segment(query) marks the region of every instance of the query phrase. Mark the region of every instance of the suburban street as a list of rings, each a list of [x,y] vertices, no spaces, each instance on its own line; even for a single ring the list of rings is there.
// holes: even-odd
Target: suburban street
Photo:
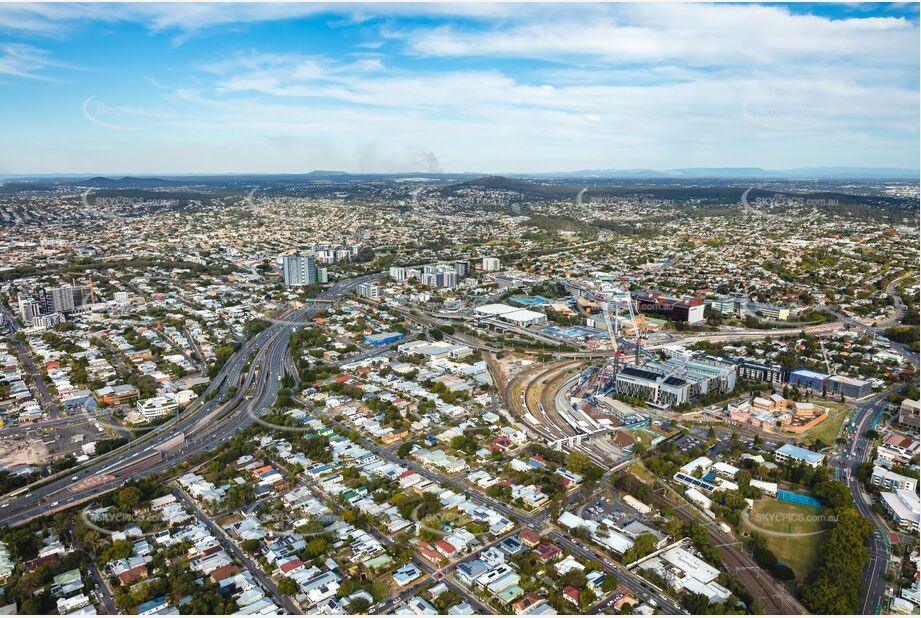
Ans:
[[[198,519],[206,524],[213,534],[230,553],[250,571],[256,578],[261,586],[271,594],[276,604],[281,607],[290,615],[296,615],[301,613],[298,607],[288,596],[281,593],[272,579],[264,572],[262,568],[251,560],[213,519],[203,512],[198,506],[182,489],[174,487],[172,493],[186,507],[191,510]]]
[[[52,481],[45,479],[15,496],[4,496],[0,525],[13,525],[85,502],[120,486],[129,479],[147,476],[170,468],[181,460],[209,450],[226,440],[241,428],[249,425],[274,403],[280,382],[277,376],[281,375],[292,329],[326,307],[324,303],[310,303],[277,321],[248,341],[230,358],[199,399],[188,411],[125,446],[96,459],[86,466],[65,471]],[[319,296],[320,300],[339,300],[362,283],[378,278],[381,274],[369,274],[337,282]],[[241,373],[251,351],[256,351],[264,361],[251,399],[240,405],[260,363],[253,362],[240,385]],[[223,402],[232,386],[240,386],[229,402]],[[215,422],[223,412],[229,412],[228,418]],[[204,418],[210,419],[204,428],[201,423]]]

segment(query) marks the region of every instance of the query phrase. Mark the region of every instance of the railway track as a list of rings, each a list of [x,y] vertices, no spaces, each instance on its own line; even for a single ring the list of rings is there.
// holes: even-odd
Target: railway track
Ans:
[[[657,492],[653,492],[654,500],[672,509],[678,517],[686,521],[693,521],[704,525],[709,540],[719,552],[726,570],[739,578],[753,597],[763,614],[804,615],[809,613],[787,588],[762,569],[750,558],[736,547],[740,542],[732,540],[713,527],[713,522],[705,520],[683,504],[667,495],[661,495]],[[666,491],[671,492],[671,488],[666,485]]]
[[[535,374],[529,371],[510,380],[505,389],[504,396],[507,406],[527,425],[537,434],[549,441],[553,441],[573,435],[563,429],[565,423],[560,426],[555,423],[541,401],[532,398],[533,389],[534,385],[542,383],[550,376],[560,371],[561,365],[556,365]],[[515,394],[517,385],[522,385],[521,392],[516,399]],[[574,364],[573,362],[563,363],[563,367]],[[556,410],[552,406],[550,410]]]

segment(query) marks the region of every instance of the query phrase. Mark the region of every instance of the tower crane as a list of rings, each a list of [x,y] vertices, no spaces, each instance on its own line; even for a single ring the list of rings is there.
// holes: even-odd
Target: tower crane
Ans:
[[[597,293],[596,297],[601,306],[613,353],[611,358],[606,361],[599,372],[596,387],[596,392],[602,392],[615,378],[619,366],[623,364],[623,352],[617,338],[623,336],[623,319],[628,315],[634,328],[636,355],[636,362],[639,363],[641,336],[629,291],[617,288],[606,288]],[[626,316],[620,313],[626,308]]]

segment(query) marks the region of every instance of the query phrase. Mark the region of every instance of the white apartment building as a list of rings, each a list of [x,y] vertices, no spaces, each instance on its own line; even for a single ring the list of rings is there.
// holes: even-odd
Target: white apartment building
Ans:
[[[170,415],[178,411],[180,405],[179,398],[174,394],[168,393],[163,395],[157,396],[137,402],[137,410],[147,419],[155,419]]]
[[[486,272],[493,272],[501,270],[501,264],[499,259],[494,257],[484,257],[482,260],[482,270]]]
[[[875,485],[891,491],[899,490],[899,489],[911,492],[915,492],[918,482],[916,479],[898,474],[880,466],[874,466],[871,478],[871,483]]]

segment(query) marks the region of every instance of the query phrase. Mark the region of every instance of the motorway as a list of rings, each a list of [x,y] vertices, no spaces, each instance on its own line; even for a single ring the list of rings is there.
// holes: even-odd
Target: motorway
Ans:
[[[851,317],[842,313],[833,307],[822,306],[821,308],[834,314],[840,321],[855,327],[857,330],[888,342],[892,351],[900,356],[913,366],[918,367],[921,360],[919,353],[913,350],[909,345],[889,340],[886,336],[885,328],[866,325]],[[897,294],[892,296],[897,299]]]
[[[832,462],[838,476],[846,476],[844,480],[850,488],[855,505],[860,514],[874,527],[869,543],[870,559],[863,572],[864,586],[863,602],[860,613],[865,615],[879,613],[886,588],[885,577],[889,562],[889,548],[885,527],[872,510],[873,499],[865,493],[857,476],[857,469],[869,454],[873,443],[865,436],[875,425],[888,403],[887,397],[890,391],[886,391],[858,405],[854,417],[856,421],[853,432],[855,437],[842,454]]]
[[[326,305],[310,303],[276,321],[245,343],[225,364],[196,403],[192,404],[188,411],[122,447],[93,460],[87,465],[66,471],[53,480],[43,479],[26,493],[0,497],[0,526],[16,525],[91,500],[122,485],[128,480],[142,477],[166,470],[183,460],[207,451],[226,441],[242,428],[252,423],[273,404],[280,386],[280,376],[284,369],[290,335],[295,327],[322,310]],[[361,284],[383,276],[375,273],[337,282],[319,296],[318,300],[335,301],[341,299]],[[256,354],[247,371],[243,372],[251,353]],[[231,387],[237,387],[231,396]]]

